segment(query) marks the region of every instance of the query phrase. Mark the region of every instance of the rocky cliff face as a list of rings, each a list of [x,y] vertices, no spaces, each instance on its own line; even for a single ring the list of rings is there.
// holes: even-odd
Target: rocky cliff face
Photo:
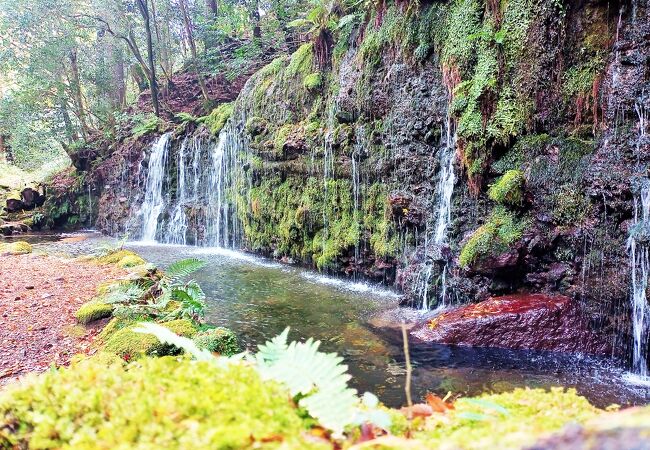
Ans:
[[[309,265],[323,271],[362,276],[399,285],[413,305],[464,302],[519,292],[561,293],[582,303],[590,326],[616,336],[628,329],[630,266],[627,243],[649,161],[648,114],[650,110],[650,7],[646,0],[618,3],[592,1],[514,0],[499,3],[470,0],[457,0],[447,3],[421,3],[419,8],[384,4],[370,14],[349,16],[337,31],[329,61],[308,42],[290,56],[281,56],[252,76],[239,95],[220,139],[198,126],[205,146],[201,158],[206,161],[219,148],[227,157],[220,167],[229,178],[217,188],[222,195],[216,214],[230,224],[222,230],[244,249]],[[147,139],[136,144],[123,143],[106,167],[98,226],[111,233],[131,228],[136,236],[141,226],[126,221],[138,207],[121,200],[142,191],[147,174]],[[178,168],[171,163],[167,180],[170,199],[176,194]],[[178,151],[192,126],[173,139],[170,161],[178,161]],[[206,243],[206,225],[188,225],[196,243]],[[215,192],[204,190],[199,210]],[[451,196],[450,215],[444,205],[449,192]],[[453,164],[453,178],[446,169],[448,160]]]

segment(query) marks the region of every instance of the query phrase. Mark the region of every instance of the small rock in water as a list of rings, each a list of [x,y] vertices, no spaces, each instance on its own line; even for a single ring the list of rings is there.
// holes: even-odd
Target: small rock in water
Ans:
[[[25,289],[30,290],[34,289],[34,286],[32,285],[27,285],[26,284]]]

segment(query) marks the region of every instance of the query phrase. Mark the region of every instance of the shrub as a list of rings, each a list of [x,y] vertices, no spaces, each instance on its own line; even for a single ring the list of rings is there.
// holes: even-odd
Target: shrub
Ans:
[[[262,380],[253,368],[240,364],[232,364],[222,367],[204,362],[175,361],[171,358],[150,358],[126,366],[92,358],[69,368],[30,377],[25,383],[17,384],[0,394],[0,448],[155,448],[176,449],[199,448],[229,449],[242,448],[326,448],[303,440],[301,436],[306,426],[298,411],[289,400],[289,393],[276,383]]]
[[[24,241],[13,242],[15,243],[5,244],[0,244],[0,253],[7,253],[11,255],[19,255],[28,254],[32,252],[32,246],[28,243]]]
[[[85,303],[79,308],[75,314],[77,321],[82,324],[85,324],[104,318],[112,316],[113,306],[96,300],[92,300]]]
[[[219,327],[197,333],[193,338],[193,340],[199,348],[205,349],[211,352],[220,354],[226,356],[230,356],[236,354],[240,351],[236,336],[230,329]]]
[[[154,355],[159,356],[172,355],[180,353],[179,349],[173,346],[163,344],[153,335],[139,333],[133,330],[139,326],[132,323],[132,324],[112,332],[106,339],[103,349],[104,351],[115,354],[126,360],[130,360],[135,359],[144,355]],[[197,330],[191,321],[184,319],[180,319],[160,324],[178,335],[185,337],[192,337],[196,334]]]
[[[522,204],[523,200],[523,186],[525,181],[523,172],[519,170],[508,170],[503,176],[499,178],[495,184],[491,185],[488,191],[488,195],[490,199],[497,203],[518,206]]]

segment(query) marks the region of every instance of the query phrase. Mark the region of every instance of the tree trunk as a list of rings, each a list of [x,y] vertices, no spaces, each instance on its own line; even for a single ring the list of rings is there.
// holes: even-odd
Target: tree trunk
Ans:
[[[86,139],[89,134],[89,127],[87,122],[87,118],[83,100],[77,56],[77,50],[73,49],[69,55],[71,77],[70,81],[70,85],[76,110],[76,114],[80,124],[83,137]]]
[[[250,16],[253,23],[253,38],[257,39],[261,38],[260,15],[259,12],[259,0],[253,0],[251,5]]]
[[[202,76],[199,71],[198,64],[198,60],[195,42],[193,37],[192,24],[186,2],[186,0],[179,0],[179,4],[183,19],[185,30],[187,35],[188,45],[190,49],[192,58],[192,64],[196,74],[199,86],[205,101],[209,102],[210,98],[209,97],[208,91]]]
[[[122,49],[112,46],[113,60],[114,60],[113,69],[113,84],[115,88],[113,95],[113,101],[115,109],[122,109],[126,104],[126,84],[125,79],[124,56]]]
[[[158,95],[158,88],[155,70],[154,54],[152,34],[149,11],[148,4],[148,0],[137,0],[138,7],[144,22],[146,35],[147,51],[148,61],[149,81],[154,114],[159,117],[160,115],[160,107]]]
[[[217,1],[215,0],[206,0],[206,7],[210,17],[214,19],[217,18],[218,12],[218,8]]]

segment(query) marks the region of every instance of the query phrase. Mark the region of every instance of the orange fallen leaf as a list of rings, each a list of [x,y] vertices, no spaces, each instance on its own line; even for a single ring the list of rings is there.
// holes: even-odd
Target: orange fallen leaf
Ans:
[[[434,411],[432,407],[426,404],[415,404],[410,407],[403,407],[400,411],[407,417],[414,417],[412,418],[421,417],[427,417],[433,415]]]
[[[428,392],[425,398],[427,403],[431,407],[434,412],[444,413],[448,410],[454,409],[453,404],[446,402],[435,394]]]

